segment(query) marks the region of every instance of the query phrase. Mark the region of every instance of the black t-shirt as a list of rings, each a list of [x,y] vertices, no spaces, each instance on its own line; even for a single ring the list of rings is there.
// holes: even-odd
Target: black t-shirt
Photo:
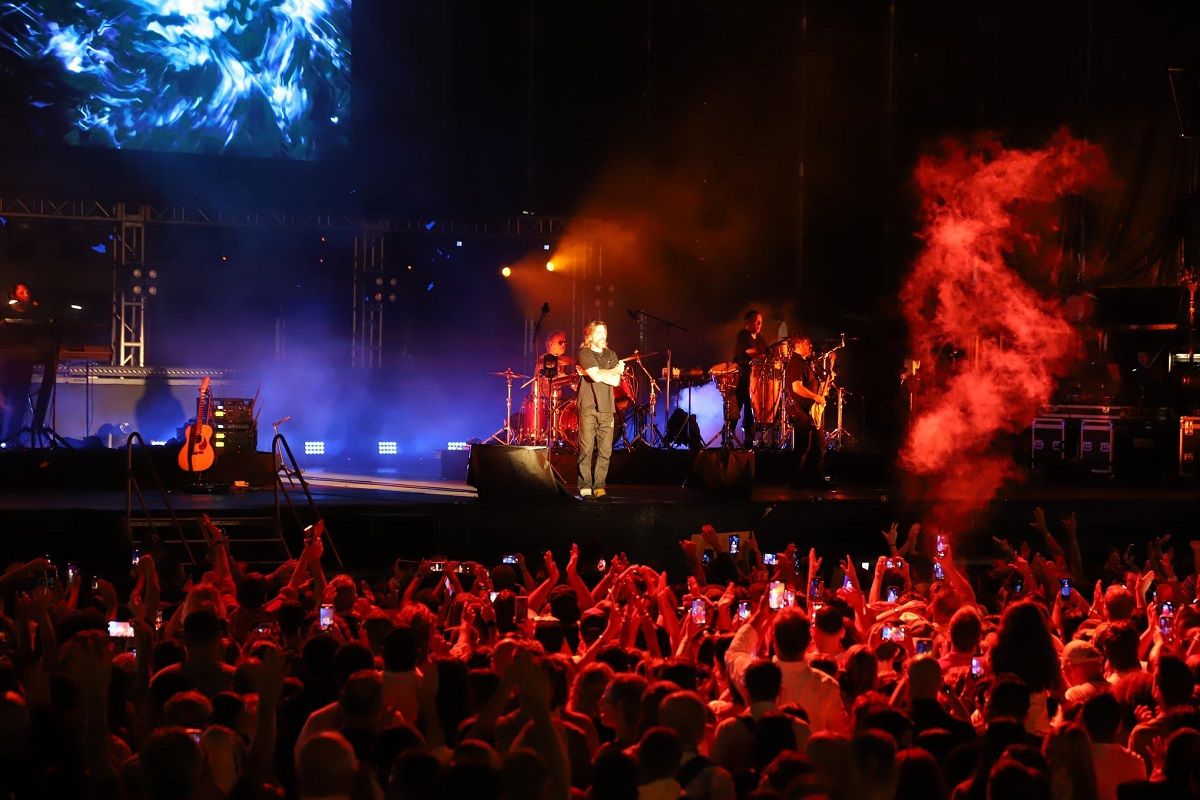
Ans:
[[[595,410],[602,413],[611,413],[615,411],[613,388],[610,384],[593,381],[585,374],[589,368],[611,369],[616,367],[619,360],[615,352],[610,348],[605,348],[601,353],[596,353],[589,346],[584,346],[578,351],[576,363],[584,373],[578,393],[578,405],[581,410]]]
[[[807,414],[814,404],[813,400],[793,392],[793,384],[798,381],[807,389],[815,393],[819,388],[819,382],[814,369],[807,359],[794,353],[788,360],[785,370],[785,388],[788,398],[788,416],[795,416],[797,410]]]
[[[738,331],[735,346],[735,352],[732,359],[733,362],[743,366],[749,363],[753,358],[744,351],[751,349],[764,350],[762,333],[754,334],[744,328]],[[759,356],[764,355],[760,352]]]

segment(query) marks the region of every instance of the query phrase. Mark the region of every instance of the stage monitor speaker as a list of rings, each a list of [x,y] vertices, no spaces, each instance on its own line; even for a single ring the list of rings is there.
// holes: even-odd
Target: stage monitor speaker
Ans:
[[[569,496],[552,468],[546,447],[494,445],[472,445],[470,453],[467,478],[467,483],[476,488],[481,500],[521,500],[565,498]]]
[[[706,449],[698,453],[693,461],[691,473],[686,485],[709,494],[738,499],[749,499],[754,485],[755,467],[755,453],[751,451],[725,449]]]
[[[690,450],[698,450],[702,447],[703,441],[695,414],[688,415],[682,408],[676,408],[669,418],[667,425],[666,442],[672,445],[686,444]]]

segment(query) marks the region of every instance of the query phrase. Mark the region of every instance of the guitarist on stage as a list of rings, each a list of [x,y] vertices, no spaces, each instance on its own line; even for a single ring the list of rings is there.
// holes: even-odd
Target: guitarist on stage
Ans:
[[[805,335],[795,335],[790,338],[791,354],[785,369],[785,405],[788,418],[794,429],[794,446],[797,456],[796,470],[792,483],[799,486],[825,486],[823,461],[825,448],[824,433],[813,418],[823,411],[827,386],[822,384],[812,363],[813,347],[811,338]]]

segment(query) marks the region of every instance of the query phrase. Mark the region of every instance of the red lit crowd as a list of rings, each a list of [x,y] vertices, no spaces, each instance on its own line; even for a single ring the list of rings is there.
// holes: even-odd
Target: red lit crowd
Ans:
[[[763,553],[753,535],[720,534],[709,527],[680,543],[686,575],[628,561],[622,554],[584,563],[574,545],[561,567],[550,552],[531,559],[515,553],[493,566],[439,558],[395,564],[391,578],[373,583],[324,573],[322,527],[317,525],[298,559],[268,574],[250,571],[229,556],[229,542],[215,525],[205,523],[208,562],[192,575],[153,551],[139,557],[122,597],[111,583],[41,559],[9,567],[0,578],[0,796],[167,800],[274,797],[433,800],[456,798],[534,799],[783,798],[1037,800],[1200,797],[1200,717],[1194,697],[1200,660],[1196,578],[1167,536],[1110,555],[1099,573],[1085,576],[1074,516],[1049,525],[1039,508],[1023,542],[995,539],[991,563],[958,560],[947,537],[913,527],[883,531],[874,561],[789,547],[782,553]],[[1200,542],[1190,543],[1192,563],[1200,563]]]

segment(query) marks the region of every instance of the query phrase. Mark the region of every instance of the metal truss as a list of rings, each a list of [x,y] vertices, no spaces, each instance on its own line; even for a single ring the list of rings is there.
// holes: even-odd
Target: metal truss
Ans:
[[[354,250],[352,366],[371,369],[382,367],[384,308],[393,289],[384,274],[384,242],[387,235],[484,236],[549,239],[580,231],[590,224],[562,217],[521,214],[488,221],[468,221],[432,218],[421,219],[341,213],[219,209],[194,206],[138,204],[92,199],[62,198],[0,193],[0,217],[101,222],[113,225],[113,289],[111,337],[114,367],[144,367],[146,359],[146,292],[134,293],[131,275],[133,268],[147,269],[145,246],[147,225],[177,225],[279,229],[300,229],[355,232]]]
[[[353,288],[352,366],[356,368],[376,369],[382,367],[383,345],[382,341],[384,305],[388,292],[393,290],[387,284],[384,274],[384,232],[377,230],[364,230],[354,237]]]
[[[131,270],[145,267],[145,221],[144,206],[117,204],[115,228],[113,238],[113,306],[112,331],[113,364],[120,367],[145,367],[145,323],[146,293],[133,291],[130,276]]]
[[[563,236],[585,223],[562,217],[521,214],[488,221],[470,221],[430,218],[408,218],[344,213],[217,209],[194,206],[160,205],[148,204],[141,206],[144,223],[229,227],[290,228],[357,231],[368,229],[385,234],[415,234],[546,238]],[[124,209],[140,207],[116,201],[88,200],[0,194],[0,216],[16,218],[38,218],[119,223]]]

